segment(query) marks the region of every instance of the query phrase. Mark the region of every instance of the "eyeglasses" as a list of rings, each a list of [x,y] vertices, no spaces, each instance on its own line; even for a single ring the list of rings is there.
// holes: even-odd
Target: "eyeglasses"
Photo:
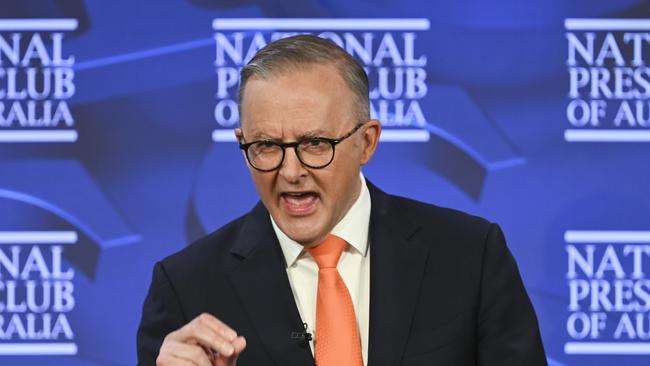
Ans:
[[[299,161],[304,165],[310,168],[317,169],[325,168],[333,161],[335,154],[335,146],[351,136],[362,127],[366,123],[360,123],[353,130],[341,137],[336,139],[332,139],[323,137],[312,137],[304,138],[298,141],[285,143],[268,140],[260,140],[247,143],[240,143],[239,148],[245,151],[246,157],[250,165],[257,170],[263,172],[269,172],[277,169],[282,165],[285,155],[286,148],[294,148]]]

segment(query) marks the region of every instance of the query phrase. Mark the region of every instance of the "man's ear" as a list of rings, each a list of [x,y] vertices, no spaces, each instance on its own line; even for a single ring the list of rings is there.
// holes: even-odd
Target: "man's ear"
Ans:
[[[243,132],[241,128],[235,128],[234,132],[235,134],[236,139],[238,143],[242,143],[243,136]],[[242,155],[247,166],[251,169],[250,165],[246,156],[246,152],[243,150],[241,150]]]
[[[377,147],[381,133],[381,123],[377,120],[369,120],[362,128],[361,137],[362,151],[362,155],[361,164],[364,165],[370,160],[374,153]]]
[[[242,132],[241,128],[236,128],[234,131],[237,142],[241,142],[242,138]]]

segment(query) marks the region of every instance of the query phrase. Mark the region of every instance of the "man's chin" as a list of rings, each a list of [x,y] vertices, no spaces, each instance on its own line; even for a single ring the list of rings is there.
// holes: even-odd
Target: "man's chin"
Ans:
[[[318,236],[311,233],[307,233],[303,231],[291,231],[288,233],[284,233],[290,238],[295,241],[304,246],[308,246],[313,245],[316,240],[318,240]]]
[[[301,225],[284,225],[284,227],[279,222],[278,225],[287,236],[291,239],[303,245],[308,246],[313,245],[316,241],[321,240],[321,230],[315,230],[315,225],[308,223],[301,223]]]

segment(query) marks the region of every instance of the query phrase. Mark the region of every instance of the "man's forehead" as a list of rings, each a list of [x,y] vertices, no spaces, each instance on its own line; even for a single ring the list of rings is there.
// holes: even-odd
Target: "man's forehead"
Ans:
[[[247,121],[242,128],[247,139],[261,140],[259,139],[277,140],[298,139],[312,137],[325,137],[330,136],[336,133],[338,129],[336,121],[323,120],[319,122],[307,123],[299,123],[287,119],[278,121],[268,120],[257,121],[253,120]]]
[[[267,131],[261,130],[253,130],[249,137],[255,140],[282,140],[288,133],[281,133],[275,132],[271,130]],[[325,129],[317,128],[303,131],[296,131],[289,133],[293,138],[297,139],[313,137],[322,137],[329,136],[332,132]]]
[[[338,132],[340,126],[353,116],[354,109],[351,95],[346,92],[347,86],[342,79],[336,80],[333,74],[338,72],[333,65],[321,65],[311,68],[298,70],[294,73],[289,73],[265,77],[254,76],[249,79],[244,90],[244,97],[242,101],[241,122],[246,139],[295,139],[303,137],[332,136]]]
[[[355,121],[351,118],[346,119],[342,118],[335,118],[333,119],[323,119],[319,121],[306,121],[302,123],[287,119],[281,120],[275,120],[265,119],[257,121],[254,119],[247,119],[241,126],[244,135],[247,140],[275,140],[280,141],[297,140],[312,137],[324,137],[335,138],[349,125],[353,125]]]

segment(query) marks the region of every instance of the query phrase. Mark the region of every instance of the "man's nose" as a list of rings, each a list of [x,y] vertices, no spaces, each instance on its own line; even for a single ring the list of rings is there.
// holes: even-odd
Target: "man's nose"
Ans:
[[[297,181],[300,177],[306,175],[307,171],[305,167],[298,158],[296,148],[287,148],[285,151],[285,155],[282,164],[279,169],[279,174],[285,179],[289,182],[293,182]]]

